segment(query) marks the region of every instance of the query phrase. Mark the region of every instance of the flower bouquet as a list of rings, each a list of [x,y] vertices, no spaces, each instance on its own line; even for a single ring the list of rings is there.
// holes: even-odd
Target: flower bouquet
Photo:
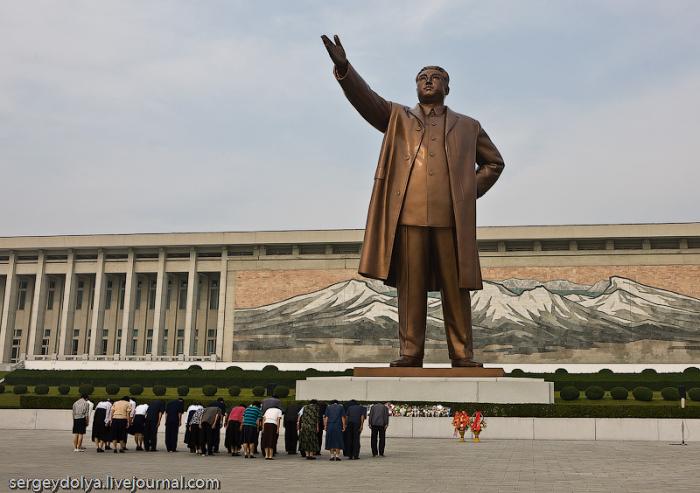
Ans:
[[[479,436],[482,430],[486,428],[487,424],[481,412],[477,410],[473,416],[469,420],[469,427],[472,432],[473,436],[473,442],[477,443],[480,442]]]
[[[470,424],[470,417],[466,411],[457,411],[453,418],[454,436],[457,436],[459,434],[460,439],[459,440],[460,442],[464,442],[464,435],[466,430]]]

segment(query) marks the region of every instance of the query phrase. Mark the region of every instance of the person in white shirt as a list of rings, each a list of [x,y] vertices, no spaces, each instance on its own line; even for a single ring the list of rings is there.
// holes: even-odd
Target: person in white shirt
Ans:
[[[144,441],[145,425],[146,415],[148,408],[148,404],[141,404],[136,406],[133,411],[133,419],[131,427],[131,432],[134,436],[137,451],[144,450]]]
[[[96,444],[98,453],[103,453],[107,445],[111,440],[110,430],[106,423],[112,405],[111,400],[107,399],[99,402],[95,407],[92,431],[92,441]]]
[[[265,412],[263,416],[263,427],[261,443],[261,447],[264,452],[266,460],[273,460],[273,454],[278,437],[278,432],[283,414],[281,410],[277,407],[270,407]]]
[[[186,429],[184,438],[184,442],[188,447],[191,453],[196,453],[199,448],[199,441],[200,437],[199,433],[200,427],[200,422],[198,421],[195,426],[193,426],[192,419],[196,412],[203,409],[202,405],[198,403],[194,403],[189,406],[185,412],[186,422]]]

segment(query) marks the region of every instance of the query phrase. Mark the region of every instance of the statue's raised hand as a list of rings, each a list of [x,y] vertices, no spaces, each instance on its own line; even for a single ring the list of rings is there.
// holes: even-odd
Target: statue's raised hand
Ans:
[[[347,70],[348,62],[345,51],[337,34],[334,37],[335,43],[329,39],[326,35],[322,35],[321,37],[330,57],[335,65],[339,74],[344,74]]]

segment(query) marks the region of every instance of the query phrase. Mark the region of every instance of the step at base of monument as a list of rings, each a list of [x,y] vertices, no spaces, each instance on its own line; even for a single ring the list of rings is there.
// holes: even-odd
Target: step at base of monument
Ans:
[[[355,367],[353,370],[353,376],[358,377],[445,377],[449,378],[456,377],[505,377],[505,371],[501,368],[466,367],[456,368],[433,368],[411,367]]]
[[[554,404],[554,389],[553,382],[547,382],[542,379],[476,376],[421,376],[345,376],[343,377],[311,377],[296,382],[296,398],[300,400],[317,399],[327,401],[335,399],[345,401],[352,399],[365,402],[438,402],[531,403]]]

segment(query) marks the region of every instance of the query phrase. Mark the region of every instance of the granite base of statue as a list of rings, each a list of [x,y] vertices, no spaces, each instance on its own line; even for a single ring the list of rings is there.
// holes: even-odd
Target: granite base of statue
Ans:
[[[502,368],[414,368],[356,367],[352,376],[336,377],[311,377],[296,382],[296,398],[300,400],[316,399],[321,400],[337,399],[342,401],[353,399],[366,402],[434,402],[438,403],[455,402],[484,403],[523,403],[554,404],[554,384],[538,378],[518,378],[506,377]]]

